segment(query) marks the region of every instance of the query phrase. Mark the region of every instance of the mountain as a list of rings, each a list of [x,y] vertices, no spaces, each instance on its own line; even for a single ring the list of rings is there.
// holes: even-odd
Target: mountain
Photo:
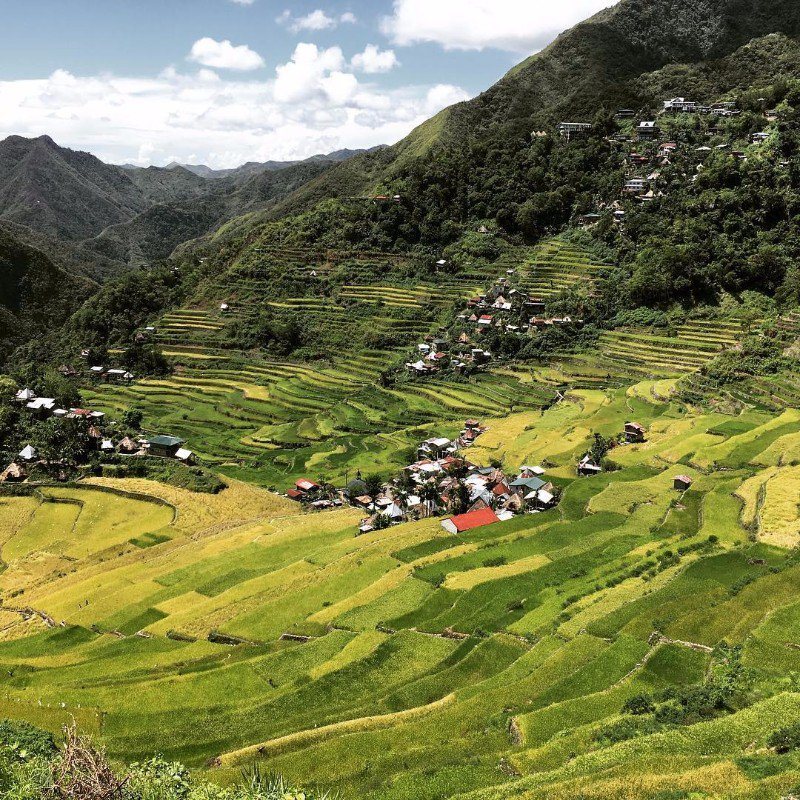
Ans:
[[[30,341],[39,335],[54,331],[79,307],[92,290],[92,284],[87,280],[75,277],[59,268],[42,252],[23,243],[6,231],[0,230],[0,363],[4,362],[14,347]]]
[[[155,202],[161,202],[198,195],[204,191],[205,183],[187,171],[143,170],[132,173],[119,167],[107,165],[91,154],[60,147],[47,135],[32,140],[12,135],[0,143],[0,220],[14,222],[46,235],[73,241],[89,238],[98,234],[108,226],[129,220]]]
[[[0,225],[18,239],[53,255],[64,267],[97,279],[149,261],[168,257],[178,244],[210,232],[233,217],[262,209],[351,155],[355,151],[340,151],[299,162],[248,163],[236,169],[215,171],[205,167],[185,167],[174,163],[167,168],[107,165],[92,155],[60,147],[47,135],[32,140],[13,135],[0,143]]]
[[[649,92],[643,77],[671,65],[695,65],[727,58],[751,41],[777,33],[790,37],[800,35],[800,4],[788,0],[624,0],[560,35],[550,46],[513,68],[503,79],[477,97],[444,110],[397,144],[379,152],[362,154],[336,167],[271,209],[274,217],[310,208],[321,199],[378,190],[429,156],[440,159],[442,150],[462,152],[474,145],[477,150],[462,167],[462,176],[472,180],[482,171],[481,158],[493,150],[513,148],[516,152],[528,146],[533,130],[550,129],[561,120],[593,120],[598,111],[622,108],[641,109],[660,99]],[[675,74],[671,89],[683,95],[679,72]]]
[[[380,149],[384,146],[380,146],[367,150],[360,150],[342,149],[326,154],[318,154],[302,160],[255,162],[248,162],[235,168],[223,169],[214,169],[205,165],[194,165],[172,162],[165,168],[169,170],[185,169],[198,176],[211,180],[216,180],[224,178],[233,178],[237,180],[246,179],[262,172],[279,170],[302,163],[336,163],[344,161],[362,153]]]

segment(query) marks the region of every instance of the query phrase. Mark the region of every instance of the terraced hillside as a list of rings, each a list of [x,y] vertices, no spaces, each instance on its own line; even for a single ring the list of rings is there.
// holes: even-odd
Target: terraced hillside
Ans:
[[[553,363],[556,378],[576,387],[615,385],[628,385],[631,381],[652,378],[665,378],[694,373],[724,350],[735,346],[752,324],[743,320],[729,319],[696,319],[683,324],[670,334],[626,328],[603,332],[595,349],[579,354],[554,354]]]
[[[452,537],[430,519],[355,538],[356,510],[308,515],[270,493],[236,482],[219,495],[198,495],[142,480],[93,479],[80,485],[0,498],[0,545],[7,568],[2,575],[1,713],[55,729],[70,716],[102,739],[116,758],[135,759],[156,751],[185,760],[224,783],[254,762],[295,779],[339,789],[345,798],[524,797],[648,798],[675,791],[718,797],[779,798],[800,781],[794,759],[763,748],[776,728],[800,721],[800,696],[787,676],[800,669],[796,546],[800,541],[796,468],[785,458],[800,442],[800,412],[702,413],[671,400],[669,380],[612,390],[576,390],[547,411],[523,410],[493,420],[471,457],[500,460],[509,468],[539,461],[564,491],[559,508]],[[646,443],[619,447],[610,454],[618,470],[576,480],[573,467],[595,432],[611,436],[633,417],[648,428]],[[626,713],[626,700],[647,694],[645,713]],[[672,478],[682,472],[695,480],[689,491],[675,491]]]
[[[539,245],[528,255],[523,254],[521,263],[516,263],[516,258],[504,259],[504,263],[516,272],[515,281],[523,291],[538,299],[549,300],[570,289],[582,288],[591,294],[593,278],[609,264],[583,248],[558,238],[547,240]]]
[[[308,472],[340,483],[358,471],[390,473],[408,464],[419,441],[432,435],[455,434],[468,416],[498,416],[516,408],[537,408],[552,401],[554,388],[524,382],[527,376],[509,370],[495,374],[483,374],[462,383],[434,380],[421,383],[405,382],[389,388],[380,387],[379,374],[397,355],[388,350],[370,350],[326,362],[308,363],[256,358],[225,348],[219,334],[221,318],[206,311],[186,310],[166,316],[158,332],[165,352],[180,364],[170,378],[144,380],[128,386],[103,385],[86,394],[88,402],[115,416],[132,407],[144,411],[147,430],[166,431],[185,438],[205,462],[229,475],[284,489]]]
[[[696,319],[669,333],[624,329],[604,332],[596,346],[580,354],[555,352],[549,365],[496,361],[490,371],[467,378],[402,379],[386,386],[380,374],[401,362],[425,335],[441,331],[440,322],[499,278],[547,297],[538,269],[547,270],[553,294],[579,282],[589,287],[602,265],[588,250],[556,238],[533,249],[516,248],[491,265],[426,280],[394,280],[376,254],[322,253],[313,250],[252,250],[246,258],[262,260],[235,265],[224,277],[202,284],[192,305],[166,314],[157,324],[157,341],[178,367],[168,379],[139,381],[129,386],[100,385],[85,393],[87,402],[115,416],[132,407],[144,411],[146,431],[182,436],[207,464],[232,476],[282,490],[307,473],[341,483],[358,471],[392,473],[409,462],[414,445],[431,435],[454,435],[466,417],[501,418],[515,410],[545,408],[565,389],[627,386],[637,380],[675,377],[692,373],[739,339],[746,329],[744,321]],[[284,318],[321,333],[323,338],[337,343],[313,360],[269,357],[262,353],[238,349],[229,332],[253,324],[266,307],[281,313]]]

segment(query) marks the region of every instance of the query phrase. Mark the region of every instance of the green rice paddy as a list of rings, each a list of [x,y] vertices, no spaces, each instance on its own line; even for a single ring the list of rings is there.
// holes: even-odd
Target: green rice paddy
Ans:
[[[169,378],[95,387],[86,401],[111,415],[140,407],[147,430],[178,435],[231,485],[219,495],[200,495],[143,480],[92,479],[76,488],[47,488],[27,496],[0,495],[0,676],[0,714],[57,730],[70,719],[103,742],[112,758],[127,762],[162,752],[226,785],[254,764],[301,784],[319,784],[348,798],[391,800],[537,798],[781,798],[800,785],[800,762],[788,755],[777,770],[765,742],[775,728],[800,721],[800,566],[796,559],[800,414],[780,406],[776,384],[767,403],[756,384],[735,388],[749,408],[736,414],[696,409],[674,398],[677,378],[703,385],[697,370],[742,335],[744,325],[730,320],[691,320],[669,335],[637,330],[605,332],[595,352],[560,355],[544,367],[504,363],[470,380],[380,383],[380,373],[401,350],[377,347],[303,363],[230,350],[224,335],[231,318],[214,310],[223,298],[245,315],[262,303],[264,274],[250,262],[236,266],[235,282],[205,287],[194,303],[159,320],[157,336],[178,367]],[[360,512],[349,508],[312,515],[260,487],[286,488],[300,475],[340,482],[359,471],[391,474],[408,462],[421,438],[456,434],[466,417],[479,417],[489,427],[468,455],[477,462],[500,461],[510,473],[523,464],[542,464],[563,493],[558,508],[451,537],[434,518],[355,537]],[[352,308],[381,330],[399,331],[411,342],[436,328],[436,315],[496,277],[476,272],[438,281],[380,282],[372,259],[362,253],[335,296],[280,296],[272,304],[347,330]],[[725,667],[731,651],[740,659],[736,701],[706,717],[668,724],[623,714],[625,701],[637,695],[692,691]],[[578,248],[557,239],[508,262],[528,290],[545,298],[590,282],[605,266]],[[616,469],[580,480],[574,470],[596,433],[615,437],[631,419],[647,427],[646,442],[616,447],[608,454]],[[331,254],[281,251],[289,278],[344,268]],[[678,473],[694,478],[691,491],[673,489]]]
[[[189,515],[196,496],[143,481],[102,481],[137,493],[137,500],[92,488],[46,490],[42,496],[3,498],[3,555],[8,567],[0,578],[7,613],[0,650],[3,713],[57,729],[71,713],[82,727],[100,737],[114,758],[133,760],[157,751],[182,760],[225,784],[249,764],[337,789],[346,797],[576,797],[651,797],[671,780],[698,792],[714,793],[733,783],[747,796],[773,797],[763,778],[737,764],[779,724],[800,720],[800,696],[784,678],[800,668],[800,622],[796,593],[800,572],[792,551],[752,532],[736,491],[762,471],[777,438],[800,435],[798,415],[699,413],[678,403],[651,398],[648,383],[630,389],[585,390],[549,409],[517,410],[525,437],[489,426],[486,448],[513,470],[521,461],[546,463],[565,490],[560,508],[452,537],[430,519],[355,538],[356,511],[309,515],[252,487],[242,499],[207,498],[203,515]],[[633,695],[702,683],[722,641],[741,646],[752,701],[715,718],[611,743],[599,733],[621,722],[623,702]],[[647,442],[612,451],[619,470],[580,480],[572,471],[592,432],[617,432],[633,413],[648,426]],[[696,477],[691,492],[675,492],[671,480],[679,471]],[[775,785],[780,792],[798,777],[790,764]],[[19,610],[27,607],[44,615],[25,622]],[[145,549],[134,541],[158,533]],[[566,410],[572,435],[562,436]],[[147,490],[163,502],[148,503]]]

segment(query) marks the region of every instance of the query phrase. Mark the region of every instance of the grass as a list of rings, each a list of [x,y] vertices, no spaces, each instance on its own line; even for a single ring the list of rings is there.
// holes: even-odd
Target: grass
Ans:
[[[137,760],[160,751],[226,785],[251,765],[338,791],[343,798],[638,798],[702,796],[784,797],[800,779],[793,759],[774,763],[764,744],[775,727],[800,719],[795,673],[800,673],[800,604],[797,599],[798,467],[793,463],[800,423],[797,411],[748,410],[734,416],[684,405],[675,394],[676,376],[695,369],[741,333],[735,322],[691,320],[671,337],[644,330],[608,332],[595,352],[568,355],[536,368],[508,363],[472,380],[380,385],[377,376],[396,348],[377,349],[305,363],[254,357],[224,348],[227,319],[211,311],[210,297],[162,319],[158,332],[180,367],[167,379],[98,388],[88,401],[114,414],[131,406],[144,410],[146,429],[185,436],[207,466],[222,474],[227,488],[214,495],[144,479],[103,477],[26,496],[0,495],[0,676],[0,714],[56,729],[72,716],[119,760]],[[465,416],[479,416],[489,428],[467,455],[478,463],[500,460],[509,472],[526,463],[541,464],[563,493],[558,508],[450,537],[433,518],[355,537],[360,512],[349,508],[314,515],[262,487],[284,488],[301,475],[338,481],[362,471],[394,472],[422,437],[458,432]],[[721,642],[740,647],[745,679],[730,711],[695,724],[642,729],[630,740],[613,743],[601,733],[620,722],[623,702],[634,694],[703,684],[718,665]],[[413,338],[428,332],[428,282],[410,279],[390,286],[370,278],[372,259],[362,258],[336,297],[279,297],[273,301],[326,324],[340,324],[352,307],[369,322]],[[600,261],[565,241],[507,255],[503,265],[541,292],[586,285],[604,269]],[[618,446],[608,455],[618,468],[581,480],[574,469],[596,433],[613,438],[631,418],[647,427],[646,443]],[[255,264],[243,264],[227,291],[242,315],[255,308],[264,289]],[[441,290],[451,299],[476,290],[488,276],[479,273],[456,277]],[[672,478],[681,471],[696,479],[690,492],[675,492]],[[304,275],[301,254],[286,252],[286,269]],[[318,258],[319,271],[340,267]]]

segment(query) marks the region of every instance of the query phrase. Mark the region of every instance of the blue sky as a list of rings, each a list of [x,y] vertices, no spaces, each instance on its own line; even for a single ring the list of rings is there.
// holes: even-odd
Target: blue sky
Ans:
[[[615,0],[453,0],[343,0],[339,2],[283,2],[271,0],[0,0],[0,137],[12,134],[31,136],[47,133],[64,145],[93,152],[108,161],[163,164],[175,159],[224,167],[250,160],[302,157],[342,147],[364,147],[396,141],[442,107],[478,94],[524,57],[542,48],[560,31]]]

